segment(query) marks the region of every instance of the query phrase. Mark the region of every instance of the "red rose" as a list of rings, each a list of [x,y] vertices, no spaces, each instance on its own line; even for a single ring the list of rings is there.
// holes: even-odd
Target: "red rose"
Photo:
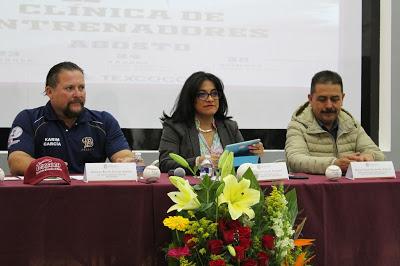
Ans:
[[[218,221],[218,228],[220,232],[222,232],[228,229],[227,221],[223,219],[222,219]]]
[[[238,220],[232,220],[228,222],[228,227],[231,229],[235,229],[233,230],[240,228],[238,227],[242,227],[242,226]]]
[[[244,247],[246,251],[247,250],[250,248],[252,241],[248,238],[240,238],[239,243],[239,245]]]
[[[234,230],[226,230],[222,232],[222,236],[225,243],[226,244],[230,244],[234,242]]]
[[[211,254],[217,255],[222,253],[223,246],[223,242],[222,240],[218,240],[214,239],[216,240],[209,240],[207,243],[209,251],[210,249]]]
[[[240,265],[247,266],[257,266],[257,261],[254,259],[247,259],[243,261]]]
[[[190,255],[189,248],[186,246],[182,247],[173,248],[168,250],[167,256],[176,258],[178,259],[183,256],[187,256]]]
[[[251,236],[251,228],[249,227],[239,227],[238,229],[239,239],[244,238],[250,238]]]
[[[269,257],[268,257],[267,253],[263,252],[259,252],[257,255],[258,263],[259,266],[268,266],[269,261]]]
[[[195,246],[195,242],[194,241],[190,241],[193,237],[193,235],[189,234],[185,234],[183,238],[183,241],[186,247],[187,246],[189,248],[193,248],[191,247]]]
[[[234,246],[234,247],[236,254],[235,258],[239,261],[243,260],[245,257],[245,248],[239,245],[238,246]]]
[[[274,249],[274,237],[270,235],[264,235],[262,239],[263,246],[268,249],[270,250]]]
[[[225,266],[226,264],[224,260],[220,259],[216,260],[209,261],[209,266]]]
[[[230,220],[228,221],[224,219],[222,219],[218,221],[218,228],[220,232],[225,231],[231,229],[235,230],[242,226],[238,220]]]

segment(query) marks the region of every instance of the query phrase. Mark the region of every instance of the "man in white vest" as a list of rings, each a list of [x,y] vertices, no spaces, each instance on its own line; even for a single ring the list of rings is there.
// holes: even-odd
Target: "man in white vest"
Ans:
[[[342,80],[339,74],[329,70],[316,73],[312,79],[310,93],[308,96],[308,102],[300,106],[293,114],[287,130],[285,150],[287,162],[289,167],[292,172],[303,172],[308,173],[323,174],[329,165],[338,165],[344,173],[347,169],[351,161],[375,161],[384,160],[384,155],[373,141],[366,133],[362,127],[353,117],[350,113],[342,108],[343,101],[344,97]]]

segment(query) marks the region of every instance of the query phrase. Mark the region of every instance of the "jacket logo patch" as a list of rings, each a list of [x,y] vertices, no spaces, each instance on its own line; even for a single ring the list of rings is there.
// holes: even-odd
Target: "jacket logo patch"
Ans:
[[[20,140],[16,138],[18,138],[22,135],[23,131],[23,129],[21,127],[17,126],[11,130],[8,140],[8,148],[13,145],[20,142]]]
[[[93,138],[91,137],[84,137],[83,139],[82,137],[82,142],[84,146],[83,147],[82,151],[88,151],[93,150],[90,148],[93,148],[94,144]]]

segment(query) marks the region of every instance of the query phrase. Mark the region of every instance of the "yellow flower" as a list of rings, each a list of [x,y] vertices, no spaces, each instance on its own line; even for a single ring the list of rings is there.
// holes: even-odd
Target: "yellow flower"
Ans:
[[[200,203],[198,199],[197,200],[197,195],[193,190],[193,189],[189,183],[188,180],[184,180],[183,178],[175,176],[172,176],[169,178],[172,184],[180,190],[178,191],[168,193],[168,195],[175,204],[168,209],[167,213],[176,210],[180,211],[184,210],[188,210],[195,209],[200,207]]]
[[[223,180],[225,184],[223,191],[218,198],[218,204],[227,203],[229,212],[232,219],[235,220],[237,219],[244,213],[248,215],[250,219],[254,218],[255,214],[253,210],[250,207],[258,203],[260,199],[260,191],[253,189],[249,188],[250,184],[249,180],[243,178],[239,183],[236,177],[232,175],[227,175]]]
[[[169,217],[164,219],[163,222],[164,226],[165,226],[173,230],[185,231],[187,227],[189,224],[189,219],[185,218],[181,216],[169,216]]]

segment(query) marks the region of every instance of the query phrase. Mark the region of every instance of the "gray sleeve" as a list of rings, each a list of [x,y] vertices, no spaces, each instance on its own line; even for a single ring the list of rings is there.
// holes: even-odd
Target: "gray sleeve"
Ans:
[[[188,161],[189,165],[193,168],[195,164],[196,157],[186,158],[185,157],[184,154],[181,154],[182,148],[186,148],[181,146],[182,139],[183,135],[179,134],[178,130],[173,123],[165,122],[163,124],[163,129],[159,147],[159,160],[160,168],[161,172],[167,172],[172,169],[179,167],[181,166],[169,157],[169,153],[175,153],[182,156]],[[187,169],[187,174],[191,173]]]
[[[238,127],[238,126],[237,122],[234,122],[234,130],[233,130],[235,138],[235,142],[243,142],[244,140],[244,139]]]

